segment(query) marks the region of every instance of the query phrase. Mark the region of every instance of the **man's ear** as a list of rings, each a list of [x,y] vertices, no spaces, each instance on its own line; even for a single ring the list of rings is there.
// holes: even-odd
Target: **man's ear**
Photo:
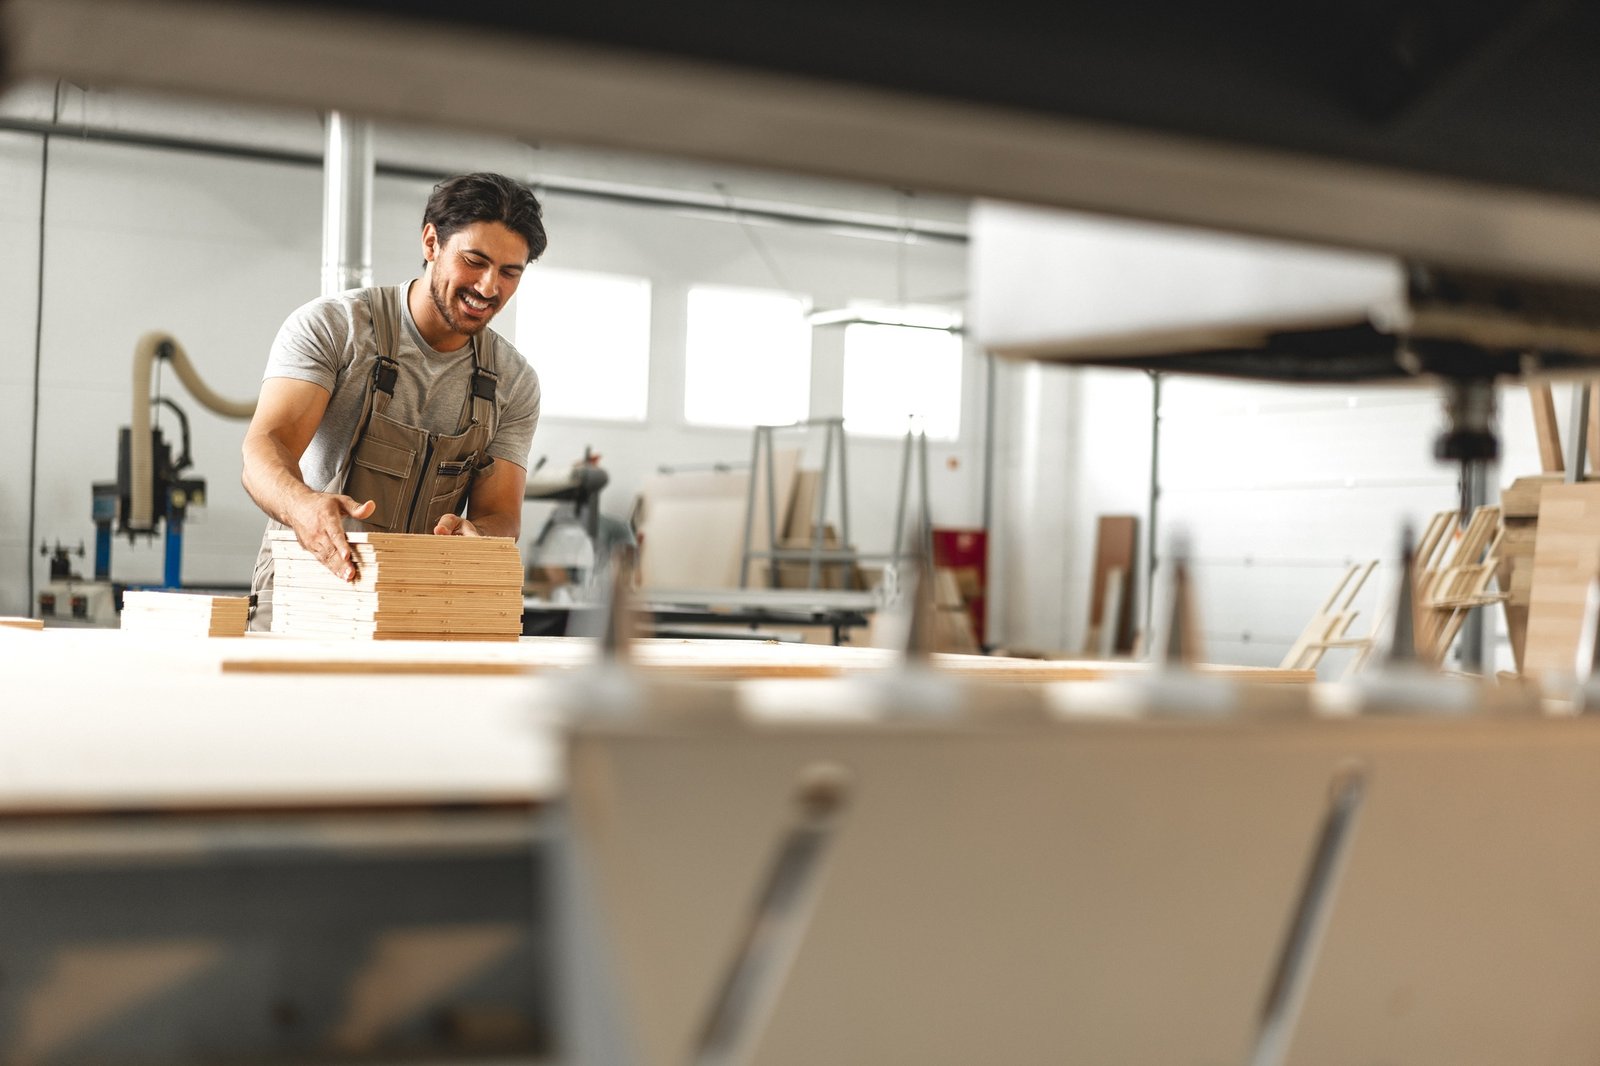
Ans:
[[[437,229],[433,223],[429,222],[422,227],[422,244],[426,263],[432,263],[437,257],[440,251],[442,243],[439,239]]]

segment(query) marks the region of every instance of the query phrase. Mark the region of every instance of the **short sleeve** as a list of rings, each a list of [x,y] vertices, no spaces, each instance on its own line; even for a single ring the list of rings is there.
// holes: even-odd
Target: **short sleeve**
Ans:
[[[501,366],[509,365],[515,368],[512,374],[502,377],[505,401],[499,415],[495,435],[488,447],[489,455],[517,464],[526,470],[540,414],[540,387],[536,371],[512,348],[510,360],[502,357]]]
[[[270,350],[264,379],[283,377],[313,382],[332,392],[350,350],[353,331],[351,304],[339,298],[320,298],[295,309],[280,328]]]

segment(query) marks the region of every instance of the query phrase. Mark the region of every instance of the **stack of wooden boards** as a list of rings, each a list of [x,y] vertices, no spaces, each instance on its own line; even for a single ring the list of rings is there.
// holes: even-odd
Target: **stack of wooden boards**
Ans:
[[[1600,572],[1600,483],[1546,484],[1540,494],[1522,674],[1541,679],[1553,674],[1572,675],[1589,585]]]
[[[382,640],[517,640],[521,632],[523,570],[515,542],[512,538],[435,536],[428,534],[348,533],[357,572],[356,581],[344,582],[298,544],[291,531],[273,531],[270,541],[275,565],[272,630],[286,635]]]
[[[214,596],[195,593],[148,591],[129,591],[124,593],[120,624],[122,630],[180,635],[212,637],[243,637],[247,623],[248,599],[242,596]]]
[[[1548,382],[1529,382],[1528,389],[1543,473],[1517,479],[1501,494],[1505,515],[1500,584],[1509,594],[1506,604],[1507,627],[1519,673],[1539,679],[1573,673],[1588,588],[1600,569],[1600,484],[1566,479],[1566,464],[1551,386]],[[1587,462],[1579,467],[1600,468],[1600,382],[1591,382],[1589,388],[1586,440],[1578,451],[1587,451]]]
[[[1508,634],[1515,662],[1520,672],[1523,664],[1531,598],[1541,492],[1547,486],[1563,482],[1560,474],[1544,474],[1517,478],[1501,494],[1502,521],[1503,529],[1497,575],[1498,586],[1506,592],[1505,613]]]

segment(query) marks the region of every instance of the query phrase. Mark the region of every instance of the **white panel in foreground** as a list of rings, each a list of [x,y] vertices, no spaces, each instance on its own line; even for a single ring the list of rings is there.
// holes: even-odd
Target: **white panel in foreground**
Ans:
[[[1404,281],[1399,262],[1393,258],[1174,226],[992,202],[979,202],[972,216],[973,321],[978,342],[1002,354],[1071,357],[1117,357],[1257,345],[1273,331],[1374,323],[1391,327],[1404,315]]]

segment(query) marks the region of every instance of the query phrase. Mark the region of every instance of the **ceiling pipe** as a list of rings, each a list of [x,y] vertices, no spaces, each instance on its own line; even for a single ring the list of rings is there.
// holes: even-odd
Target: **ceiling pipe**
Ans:
[[[332,110],[327,114],[324,166],[323,231],[321,295],[327,296],[372,285],[371,225],[375,166],[371,123]]]

